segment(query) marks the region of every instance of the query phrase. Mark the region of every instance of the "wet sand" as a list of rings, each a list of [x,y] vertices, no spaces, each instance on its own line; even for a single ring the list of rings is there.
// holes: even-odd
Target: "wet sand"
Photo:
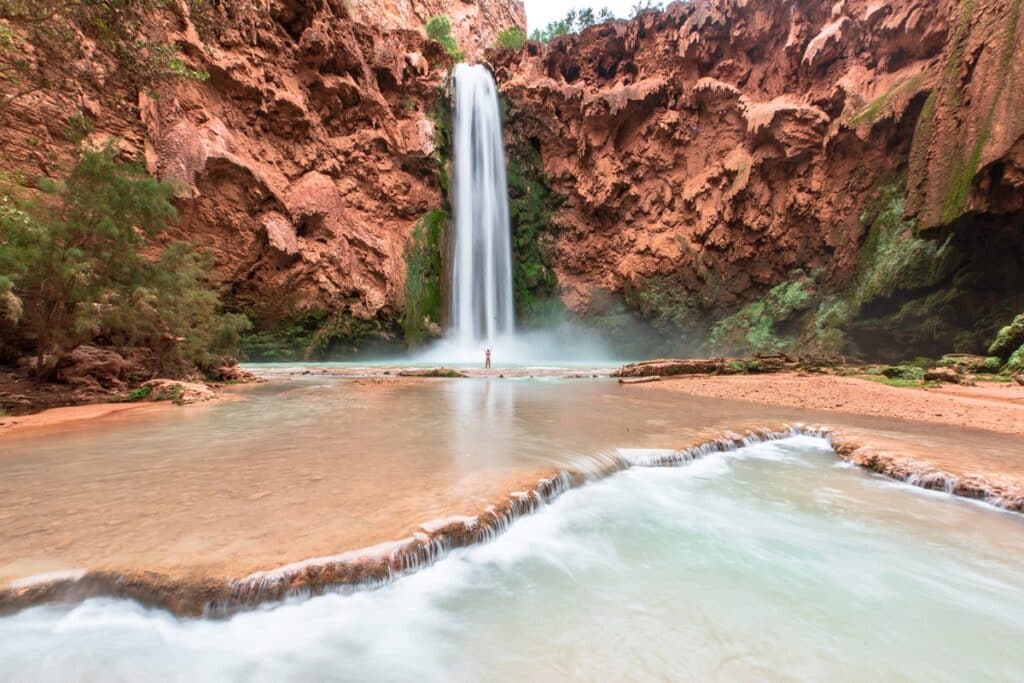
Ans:
[[[1024,436],[1024,386],[1006,383],[988,383],[974,387],[951,385],[934,388],[911,388],[895,387],[860,378],[786,373],[782,374],[731,376],[726,377],[698,376],[664,380],[657,383],[641,385],[637,390],[672,391],[702,397],[747,401],[765,405],[899,419],[958,427],[966,427]]]
[[[54,432],[66,428],[72,423],[86,422],[91,423],[127,413],[137,414],[167,409],[173,407],[170,403],[137,402],[135,403],[102,403],[53,408],[29,415],[0,417],[0,438],[15,433],[30,431],[37,433]]]

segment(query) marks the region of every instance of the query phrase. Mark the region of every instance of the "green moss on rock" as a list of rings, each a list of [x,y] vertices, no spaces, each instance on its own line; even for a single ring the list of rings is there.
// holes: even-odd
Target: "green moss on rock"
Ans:
[[[876,98],[855,113],[850,117],[849,122],[852,126],[869,125],[874,124],[893,100],[905,99],[917,92],[921,85],[924,76],[920,74],[915,76],[898,81],[894,86],[880,96]]]
[[[678,336],[688,328],[697,312],[698,302],[696,298],[677,275],[640,278],[628,288],[625,294],[625,303],[638,312],[659,333],[668,336]]]
[[[1014,318],[1010,324],[1000,329],[995,339],[989,347],[987,352],[992,356],[996,356],[1002,359],[1008,359],[1024,342],[1024,312]]]
[[[449,217],[446,211],[436,210],[425,214],[417,223],[405,247],[406,279],[405,304],[402,321],[405,341],[410,346],[417,346],[430,337],[439,334],[442,317],[442,307],[443,247],[449,223]]]
[[[858,277],[852,292],[852,303],[855,310],[872,300],[892,296],[895,292],[927,288],[933,286],[949,275],[956,264],[956,256],[948,241],[943,244],[917,237],[915,223],[904,218],[905,200],[905,183],[901,177],[882,185],[877,197],[866,209],[861,221],[870,226],[860,252]]]
[[[775,286],[762,298],[748,304],[735,313],[717,322],[711,329],[708,345],[713,351],[770,352],[784,351],[794,344],[795,338],[779,331],[781,325],[790,321],[798,314],[811,308],[816,285],[814,279],[807,276],[801,271],[795,271],[792,279]]]
[[[562,201],[551,189],[543,171],[540,154],[528,141],[515,136],[507,151],[508,162],[507,175],[513,258],[513,284],[517,318],[524,326],[541,327],[547,326],[564,318],[564,309],[558,296],[558,283],[553,266],[554,256],[553,236],[558,232],[552,216]]]

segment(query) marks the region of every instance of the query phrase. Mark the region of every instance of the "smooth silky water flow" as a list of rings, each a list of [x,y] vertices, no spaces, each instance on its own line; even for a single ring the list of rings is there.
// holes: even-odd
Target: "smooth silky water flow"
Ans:
[[[451,326],[449,333],[459,347],[474,348],[493,343],[500,337],[510,337],[514,331],[514,317],[511,263],[511,241],[503,137],[496,84],[489,71],[482,65],[458,64],[453,74],[455,92],[453,118],[454,129],[453,172],[453,247],[450,271],[449,317]]]
[[[799,437],[718,455],[677,468],[632,469],[568,493],[489,544],[454,553],[433,566],[376,591],[344,595],[332,594],[238,615],[226,621],[183,620],[124,601],[96,598],[76,607],[41,606],[0,619],[0,681],[409,681],[598,680],[1015,681],[1024,669],[1024,536],[1017,518],[934,494],[916,493],[838,464],[823,440]]]
[[[293,600],[218,620],[182,619],[123,600],[93,599],[77,606],[42,605],[0,618],[0,681],[80,681],[601,680],[1020,680],[1024,665],[1024,524],[1018,516],[891,482],[841,464],[821,440],[802,437],[718,455],[675,468],[634,468],[570,491],[489,544],[462,550],[378,590]],[[100,566],[230,575],[398,537],[418,522],[465,511],[552,468],[596,469],[620,449],[674,448],[704,429],[795,417],[795,413],[625,388],[604,380],[466,380],[402,383],[305,378],[238,390],[243,399],[198,409],[158,411],[45,434],[5,437],[0,470],[0,581],[38,571]],[[884,428],[992,451],[1016,448],[1017,441],[955,430],[872,421]]]
[[[412,357],[415,363],[457,365],[482,362],[485,348],[493,348],[495,361],[505,365],[575,366],[610,362],[613,358],[597,335],[565,322],[544,330],[516,331],[514,317],[511,232],[502,124],[496,84],[489,70],[483,65],[458,64],[453,71],[454,96],[453,117],[452,219],[447,286],[447,328],[442,339]]]

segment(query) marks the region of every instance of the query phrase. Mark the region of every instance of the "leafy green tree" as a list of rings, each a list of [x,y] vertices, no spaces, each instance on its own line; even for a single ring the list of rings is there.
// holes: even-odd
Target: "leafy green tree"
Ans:
[[[18,353],[17,349],[13,348],[10,342],[15,336],[14,331],[23,314],[23,305],[21,299],[14,293],[13,270],[12,266],[4,261],[4,257],[7,252],[4,233],[0,230],[0,361],[17,359]],[[8,196],[0,194],[0,225],[5,221],[19,221],[27,219],[17,208]]]
[[[45,179],[39,184],[46,197],[24,204],[0,217],[0,232],[3,236],[0,258],[4,271],[13,274],[14,293],[23,301],[24,319],[36,341],[38,377],[49,379],[63,356],[95,335],[97,319],[105,300],[121,295],[120,289],[143,279],[144,262],[137,254],[145,236],[156,233],[175,213],[170,201],[171,189],[149,177],[140,169],[115,162],[112,148],[99,152],[86,152],[67,180],[59,184]]]
[[[663,8],[663,3],[659,1],[649,0],[643,0],[634,3],[631,12],[631,18],[635,18],[645,13],[659,11]]]
[[[455,37],[451,35],[451,24],[450,20],[447,16],[439,15],[433,17],[426,22],[425,29],[428,37],[438,42],[444,47],[446,52],[457,62],[463,61],[464,57],[464,53],[460,50]]]
[[[550,23],[544,29],[534,29],[529,38],[543,43],[549,43],[555,37],[572,33],[576,33],[596,24],[611,20],[615,17],[610,10],[605,7],[596,12],[592,8],[576,9],[569,10],[564,18]]]
[[[527,38],[525,30],[517,25],[503,30],[498,33],[496,43],[496,47],[503,49],[519,50],[524,46]]]
[[[154,351],[157,365],[166,373],[179,374],[195,368],[208,372],[222,365],[237,352],[242,334],[251,329],[251,321],[243,314],[218,313],[220,304],[218,294],[207,285],[205,278],[214,266],[212,255],[186,242],[173,242],[164,248],[156,262],[149,264],[147,276],[114,305],[102,308],[100,328],[107,337],[117,345],[142,345]]]
[[[208,366],[233,347],[246,324],[236,316],[217,315],[217,295],[204,286],[203,277],[211,265],[208,257],[179,242],[167,246],[156,261],[143,256],[151,238],[164,230],[176,213],[171,201],[172,187],[149,176],[141,167],[116,161],[116,151],[111,146],[101,151],[86,151],[65,181],[40,180],[41,198],[17,203],[5,198],[0,207],[0,270],[8,293],[21,303],[19,328],[23,327],[36,347],[36,378],[52,380],[62,359],[80,345],[98,339],[120,344],[143,344],[155,350],[163,370],[182,370],[188,365]]]

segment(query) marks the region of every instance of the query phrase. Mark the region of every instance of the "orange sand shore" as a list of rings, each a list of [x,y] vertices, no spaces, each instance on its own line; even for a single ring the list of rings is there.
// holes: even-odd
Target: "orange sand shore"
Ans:
[[[717,376],[695,376],[664,380],[656,383],[635,385],[639,390],[672,391],[703,397],[748,401],[766,405],[878,417],[902,419],[928,423],[987,430],[1024,437],[1024,386],[992,383],[973,387],[953,385],[932,389],[895,387],[864,379],[848,377],[786,373],[771,375]]]
[[[6,417],[0,418],[0,438],[15,432],[49,430],[60,428],[72,423],[98,420],[130,412],[138,414],[173,408],[172,404],[165,402],[161,403],[151,402],[133,403],[103,403],[54,408],[30,415]]]

